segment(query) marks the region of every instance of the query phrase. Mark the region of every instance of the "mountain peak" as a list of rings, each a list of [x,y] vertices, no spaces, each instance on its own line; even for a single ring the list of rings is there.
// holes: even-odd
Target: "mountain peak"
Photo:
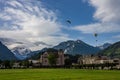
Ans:
[[[78,39],[79,40],[76,40],[77,43],[81,43],[82,42],[83,44],[83,41],[82,41]]]
[[[105,49],[111,45],[113,44],[110,43],[105,43],[102,45],[98,47],[102,50]]]
[[[12,51],[15,55],[17,58],[21,60],[26,58],[32,54],[30,54],[32,51],[24,46],[16,46],[18,47],[14,47],[12,50]]]
[[[68,40],[70,41],[62,42],[56,46],[52,47],[55,49],[59,50],[60,49],[64,50],[65,53],[70,54],[74,54],[72,55],[77,54],[93,54],[98,52],[100,50],[98,48],[91,46],[84,42],[80,40],[72,41],[74,40]]]

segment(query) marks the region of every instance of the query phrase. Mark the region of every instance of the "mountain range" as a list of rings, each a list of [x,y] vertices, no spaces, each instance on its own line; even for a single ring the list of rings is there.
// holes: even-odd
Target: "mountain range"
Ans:
[[[19,46],[15,47],[12,49],[11,50],[15,55],[18,59],[22,60],[27,58],[31,56],[32,51],[29,49],[23,46]]]
[[[12,51],[14,55],[20,60],[22,60],[30,57],[36,53],[37,53],[42,50],[33,51],[29,49],[29,47],[26,42],[20,41],[14,40],[16,39],[6,38],[0,37],[0,41],[5,45],[11,50],[11,53]],[[48,44],[47,44],[43,42],[39,41],[40,42],[36,42],[31,45],[35,46],[53,46]]]
[[[59,50],[60,49],[64,50],[64,53],[69,54],[74,54],[72,55],[79,54],[83,55],[90,54],[94,54],[100,51],[100,49],[96,47],[91,46],[80,40],[75,40],[77,41],[68,40],[70,41],[62,42],[56,46],[52,47],[55,49]]]
[[[99,51],[99,55],[110,56],[108,57],[115,58],[120,58],[120,41],[118,42],[117,42],[111,45],[107,48],[103,50],[100,52]]]
[[[102,45],[97,47],[100,49],[103,50],[107,48],[113,44],[110,43],[105,43]]]
[[[91,54],[95,54],[99,52],[100,51],[105,49],[111,45],[110,43],[107,43],[103,45],[98,47],[94,47],[80,40],[75,40],[77,41],[71,40],[67,40],[69,41],[62,42],[57,45],[52,47],[53,48],[58,50],[61,49],[63,50],[65,54],[69,54],[73,55],[77,54],[84,55]],[[12,55],[18,59],[21,60],[28,58],[32,56],[34,57],[34,56],[38,57],[39,54],[38,53],[44,52],[48,49],[46,48],[44,48],[40,50],[35,51],[31,51],[31,50],[24,46],[17,46],[11,49],[11,51],[5,46],[9,52],[5,54],[7,54],[9,53],[9,55],[5,55],[9,57],[11,55],[12,57]],[[1,41],[8,44],[11,43],[15,42],[13,41],[15,40],[4,39],[0,38]],[[4,52],[4,49],[0,48],[1,49],[0,52],[1,50],[3,54],[6,50]],[[4,46],[2,43],[0,44],[3,46]],[[3,59],[2,57],[1,59]]]

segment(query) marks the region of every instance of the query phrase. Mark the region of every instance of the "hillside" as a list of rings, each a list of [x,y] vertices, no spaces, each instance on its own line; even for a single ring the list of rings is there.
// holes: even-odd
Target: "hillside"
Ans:
[[[0,60],[16,60],[16,58],[14,54],[4,45],[0,42]]]
[[[97,47],[102,50],[103,50],[107,48],[111,45],[113,44],[110,43],[105,43],[102,45]]]
[[[119,57],[120,59],[120,41],[118,42],[117,42],[107,48],[99,53],[101,55],[103,55],[111,57]]]

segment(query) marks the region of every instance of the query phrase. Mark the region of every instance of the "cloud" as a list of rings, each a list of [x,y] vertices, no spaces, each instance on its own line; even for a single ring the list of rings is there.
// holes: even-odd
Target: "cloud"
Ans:
[[[114,22],[115,23],[120,21],[120,13],[119,15],[120,11],[120,7],[119,3],[120,5],[120,0],[90,0],[89,2],[94,8],[95,6],[96,11],[94,15],[94,18],[100,20],[102,22],[112,22],[113,23]]]
[[[5,5],[1,7],[3,7],[3,11],[2,9],[0,15],[0,20],[4,21],[4,22],[0,28],[0,37],[16,39],[15,40],[22,42],[33,50],[40,49],[46,46],[37,46],[33,43],[38,42],[43,42],[50,45],[54,45],[61,41],[69,39],[67,35],[62,33],[62,25],[58,22],[57,21],[57,17],[56,13],[51,10],[46,9],[42,4],[40,1],[35,1],[29,0],[23,1],[25,0],[8,0],[6,1],[0,1],[0,4],[5,4]],[[46,47],[48,47],[47,45]],[[58,36],[55,36],[56,35]]]
[[[72,29],[77,30],[78,30],[82,32],[83,33],[92,33],[92,34],[97,32],[98,33],[107,33],[120,32],[120,29],[118,24],[108,23],[94,23],[92,24],[84,25],[76,26]]]
[[[115,39],[116,39],[120,40],[120,35],[117,35],[112,37]]]
[[[94,20],[95,19],[99,21],[96,23],[94,23],[86,25],[79,25],[74,27],[74,28],[72,29],[77,30],[83,33],[92,33],[96,32],[101,33],[107,33],[120,32],[120,26],[119,28],[120,24],[119,22],[120,20],[120,13],[119,15],[120,11],[120,7],[119,3],[120,5],[120,0],[89,0],[88,2],[91,6],[95,8],[96,11],[95,12],[93,16]]]

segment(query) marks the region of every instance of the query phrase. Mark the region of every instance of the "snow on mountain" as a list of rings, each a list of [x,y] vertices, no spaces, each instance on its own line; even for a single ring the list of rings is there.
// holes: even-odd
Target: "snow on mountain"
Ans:
[[[31,54],[32,51],[31,50],[23,46],[19,46],[17,47],[16,47],[11,50],[15,55],[18,59],[22,60],[27,58],[32,55]]]
[[[68,40],[70,41],[62,42],[56,46],[52,47],[55,49],[59,50],[60,49],[64,50],[65,53],[70,54],[74,54],[72,55],[77,54],[94,54],[98,52],[99,50],[100,52],[100,49],[89,45],[84,42],[80,40],[75,40],[77,41]]]
[[[22,60],[28,58],[36,53],[37,53],[41,50],[35,51],[31,51],[30,47],[36,47],[37,46],[38,47],[39,45],[40,49],[42,45],[42,47],[47,46],[52,46],[40,41],[38,42],[36,42],[32,44],[27,45],[27,43],[28,43],[30,42],[25,43],[27,42],[22,41],[18,41],[14,39],[8,38],[6,38],[0,37],[0,41],[6,46],[8,47],[8,49],[12,51],[18,59]]]
[[[98,47],[102,50],[103,50],[107,48],[113,44],[109,43],[105,43],[102,45]]]

